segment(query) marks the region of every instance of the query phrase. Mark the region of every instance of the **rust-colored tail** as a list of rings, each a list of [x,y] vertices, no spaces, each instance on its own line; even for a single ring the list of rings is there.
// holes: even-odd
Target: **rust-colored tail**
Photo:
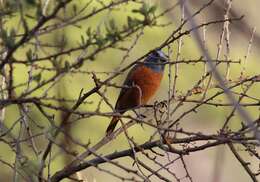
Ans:
[[[116,126],[120,118],[116,116],[114,116],[111,121],[108,127],[107,128],[106,132],[106,136],[110,135],[112,133]]]

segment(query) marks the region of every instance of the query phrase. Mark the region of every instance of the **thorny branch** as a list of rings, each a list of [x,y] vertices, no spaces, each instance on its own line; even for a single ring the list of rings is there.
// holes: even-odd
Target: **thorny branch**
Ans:
[[[243,60],[231,57],[232,23],[243,20],[244,15],[232,16],[231,0],[226,1],[222,17],[199,22],[199,17],[211,7],[217,6],[215,0],[210,0],[192,13],[189,9],[190,1],[165,2],[165,8],[158,8],[159,4],[137,0],[99,1],[88,0],[81,4],[73,0],[47,1],[32,1],[28,3],[9,1],[0,1],[0,68],[1,72],[0,99],[0,146],[11,152],[13,157],[5,158],[7,152],[0,152],[0,163],[10,172],[7,176],[15,181],[22,179],[29,181],[46,181],[57,182],[66,178],[74,180],[85,180],[82,170],[92,167],[103,173],[124,181],[194,181],[188,157],[193,157],[195,153],[215,149],[219,146],[227,147],[252,181],[256,181],[260,174],[260,170],[253,161],[259,160],[259,137],[260,115],[252,111],[260,109],[260,97],[252,92],[259,87],[260,77],[258,73],[250,73],[248,64],[252,64],[250,55],[254,42],[255,28],[252,29],[245,56]],[[163,49],[169,55],[169,61],[165,63],[167,67],[168,78],[167,89],[161,89],[167,97],[163,96],[153,104],[137,106],[134,110],[135,116],[130,112],[122,115],[114,112],[111,90],[123,89],[127,86],[118,83],[116,79],[123,75],[136,64],[142,64],[142,60],[155,49]],[[195,128],[191,130],[184,124],[190,122],[193,127],[196,120],[194,116],[200,117],[210,109],[214,109],[214,115],[222,109],[229,111],[225,119],[215,116],[221,126],[213,131],[203,132]],[[222,26],[219,36],[215,59],[211,58],[207,44],[212,37],[205,34],[218,25]],[[144,40],[153,38],[147,32],[151,30],[163,31],[168,29],[168,36],[157,38],[155,46],[150,46],[143,52],[137,50]],[[113,115],[121,118],[121,126],[108,137],[104,134],[105,129],[101,127],[101,121],[108,121]],[[185,55],[186,43],[194,39],[201,51],[201,56],[189,58]],[[130,128],[137,123],[141,123],[143,129],[149,136],[140,142]],[[117,141],[119,135],[125,138],[126,147],[115,150],[109,146],[113,141]],[[74,126],[81,125],[83,120],[86,132],[78,138],[78,133],[73,130]],[[98,69],[93,64],[103,64],[102,59],[107,59],[107,54],[113,54],[113,60],[105,63],[105,68]],[[95,134],[102,138],[92,139],[91,120],[95,120]],[[239,76],[231,74],[234,66],[242,64]],[[195,69],[197,76],[189,80],[193,75],[184,69]],[[179,6],[178,23],[172,18],[177,10]],[[84,80],[86,85],[75,84],[78,78]],[[184,173],[179,175],[176,165],[183,169]],[[57,162],[60,155],[64,159],[64,164]],[[117,61],[118,65],[112,70],[112,61]],[[124,15],[118,22],[117,16],[122,11]],[[124,158],[131,161],[131,165],[125,165]],[[249,154],[251,160],[243,156],[243,153]],[[221,174],[217,167],[213,174]],[[12,26],[11,21],[18,22],[16,26]],[[71,35],[77,40],[75,44],[71,39]],[[188,88],[182,85],[188,80]],[[75,95],[75,87],[80,87]],[[208,124],[213,118],[207,118]],[[90,141],[85,141],[86,134]],[[123,173],[116,173],[119,168]],[[78,30],[83,34],[77,35]],[[203,32],[203,38],[199,35]]]

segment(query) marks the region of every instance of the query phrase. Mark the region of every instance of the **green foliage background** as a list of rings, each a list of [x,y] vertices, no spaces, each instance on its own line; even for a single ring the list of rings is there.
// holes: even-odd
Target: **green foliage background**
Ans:
[[[134,3],[130,3],[108,14],[105,12],[80,23],[80,27],[74,26],[59,30],[43,36],[39,39],[47,43],[57,43],[62,42],[60,34],[64,33],[65,37],[65,49],[71,47],[77,46],[82,40],[87,38],[86,32],[89,28],[93,31],[96,31],[96,27],[100,26],[100,36],[105,36],[106,28],[108,24],[116,29],[121,28],[126,24],[128,15],[139,19],[143,16],[130,10],[141,8]],[[87,71],[108,72],[112,71],[119,66],[123,67],[133,61],[140,57],[163,42],[178,25],[176,22],[166,27],[161,27],[145,28],[143,35],[131,52],[129,56],[123,65],[118,65],[125,53],[114,49],[107,49],[92,60],[85,60],[81,70]],[[181,125],[185,128],[191,131],[199,131],[207,133],[216,132],[216,128],[221,125],[230,111],[229,107],[216,108],[212,106],[204,106],[199,109],[199,114],[194,113],[182,121]],[[73,123],[72,128],[73,137],[79,141],[86,143],[91,142],[91,146],[104,137],[104,132],[110,120],[105,117],[92,117]],[[69,99],[73,99],[78,98],[81,88],[85,91],[89,90],[95,85],[90,74],[67,74],[62,80],[47,93],[51,96],[57,95]],[[215,155],[215,150],[208,150],[187,156],[188,162],[191,166],[191,170],[194,175],[195,181],[206,181],[210,174],[203,173],[197,166],[205,169],[214,163]],[[203,71],[203,63],[192,65],[181,64],[179,67],[179,81],[177,85],[179,94],[184,93],[201,78]],[[248,178],[244,172],[240,173],[241,168],[237,162],[233,162],[228,152],[225,157],[227,161],[225,166],[223,166],[223,181],[229,181],[229,179],[240,181],[244,181]],[[237,60],[243,59],[246,52],[248,39],[233,39],[231,34],[231,59]],[[201,56],[191,36],[186,36],[183,41],[184,43],[182,51],[181,58],[186,59],[195,59]],[[143,128],[139,125],[136,125],[129,130],[136,141],[141,144],[149,139],[153,129],[147,126]],[[129,145],[125,137],[121,135],[113,142],[98,152],[105,154],[116,150],[127,149]],[[253,47],[248,63],[246,74],[251,75],[259,73],[259,68],[260,64],[258,60],[259,52]],[[30,106],[30,117],[38,124],[44,127],[45,135],[52,129],[49,123],[39,112],[34,106]],[[28,67],[16,64],[14,72],[14,86],[28,81]],[[10,127],[20,116],[17,106],[8,106],[6,110],[6,117],[4,123]],[[216,55],[219,33],[212,33],[209,27],[207,42],[208,48],[213,58]],[[155,98],[151,102],[167,99],[168,79],[168,66],[167,66],[162,85],[160,90]],[[90,103],[80,107],[80,111],[95,111],[100,97],[96,94],[85,100]],[[0,157],[9,161],[13,161],[15,157],[9,146],[0,141]],[[10,18],[5,26],[7,34],[11,34],[12,30],[16,28],[19,23],[18,9]],[[104,181],[109,178],[107,175],[94,169],[86,170],[86,175],[91,180]],[[46,80],[51,77],[54,73],[50,71],[34,72],[34,85],[41,81]],[[28,60],[29,50],[33,48],[32,46],[26,46],[15,53],[15,57],[21,60]],[[11,170],[4,165],[0,163],[1,169],[0,181],[7,181],[11,180]],[[26,14],[34,16],[37,11],[36,2],[32,0],[26,0]],[[64,65],[71,60],[75,60],[80,53],[74,53],[62,57],[59,61],[59,65]],[[119,90],[115,88],[109,88],[105,95],[109,95],[110,103],[115,103]],[[55,171],[61,168],[64,160],[62,155],[58,155],[50,170]],[[241,65],[237,64],[231,66],[231,78],[237,79],[241,71]],[[30,160],[29,166],[24,171],[36,170],[39,160],[34,156]],[[249,92],[251,96],[259,97],[259,83]],[[119,44],[123,47],[128,47],[133,43],[135,36],[131,36],[126,42]],[[259,113],[258,108],[246,108],[255,118]],[[235,116],[231,127],[240,127],[240,123],[237,116]],[[104,103],[102,103],[101,112],[111,112],[111,109]],[[113,81],[121,85],[126,75],[126,74],[124,74]],[[49,113],[53,113],[58,122],[61,114],[54,110],[48,110]],[[158,6],[156,11],[162,11],[162,7],[160,1],[150,1]],[[173,61],[176,57],[177,43],[173,43],[174,54],[170,56]],[[46,142],[42,137],[39,137],[39,146],[43,149]],[[35,26],[35,21],[29,18],[26,18],[29,27]],[[69,15],[73,13],[73,6],[69,6],[64,14]],[[100,3],[93,1],[89,10],[95,7],[99,7]],[[161,24],[169,22],[170,18],[165,17],[160,19]],[[25,87],[16,88],[17,95],[22,94]],[[45,89],[43,88],[30,96],[39,96]],[[109,76],[105,74],[97,74],[102,81]],[[128,158],[119,160],[124,164],[130,165]],[[12,130],[12,135],[18,135],[18,126]],[[50,62],[46,61],[40,66],[53,66]],[[175,19],[179,19],[179,9],[175,10],[174,15],[176,15]],[[106,169],[118,170],[108,164],[105,164]],[[41,132],[37,127],[33,127],[34,133]],[[83,4],[85,0],[78,0],[75,4]],[[12,7],[16,8],[13,1],[8,1]],[[180,113],[188,108],[187,105],[177,113]],[[242,6],[242,3],[234,2],[235,6]],[[230,173],[236,171],[236,175],[231,178]],[[74,148],[75,151],[83,152],[83,149]],[[45,50],[50,53],[53,52],[52,48]],[[37,56],[44,56],[40,51]],[[51,11],[52,7],[51,5],[47,12]],[[172,166],[178,171],[178,166]],[[200,97],[200,95],[195,95],[194,98]],[[28,153],[28,156],[33,156],[33,154]],[[234,37],[239,37],[239,35],[234,35]],[[214,89],[208,93],[214,92]],[[19,33],[23,33],[22,29]],[[70,102],[67,106],[71,106]]]

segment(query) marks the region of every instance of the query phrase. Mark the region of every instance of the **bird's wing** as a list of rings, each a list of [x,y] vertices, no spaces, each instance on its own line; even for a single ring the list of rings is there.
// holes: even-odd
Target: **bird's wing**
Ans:
[[[115,108],[117,111],[122,113],[129,109],[139,105],[140,104],[141,92],[139,87],[137,86],[139,85],[135,85],[135,80],[133,79],[133,75],[134,75],[139,66],[137,65],[129,72],[123,84],[124,88],[122,88],[117,101]]]

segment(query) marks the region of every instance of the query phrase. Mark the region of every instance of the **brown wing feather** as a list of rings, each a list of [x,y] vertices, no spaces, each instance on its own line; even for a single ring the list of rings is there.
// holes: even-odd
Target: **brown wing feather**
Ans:
[[[133,82],[132,81],[132,86],[128,86],[130,87],[125,89],[123,94],[120,94],[120,97],[119,97],[115,108],[119,113],[123,113],[127,110],[137,106],[141,104],[141,97],[142,95],[140,87]]]

